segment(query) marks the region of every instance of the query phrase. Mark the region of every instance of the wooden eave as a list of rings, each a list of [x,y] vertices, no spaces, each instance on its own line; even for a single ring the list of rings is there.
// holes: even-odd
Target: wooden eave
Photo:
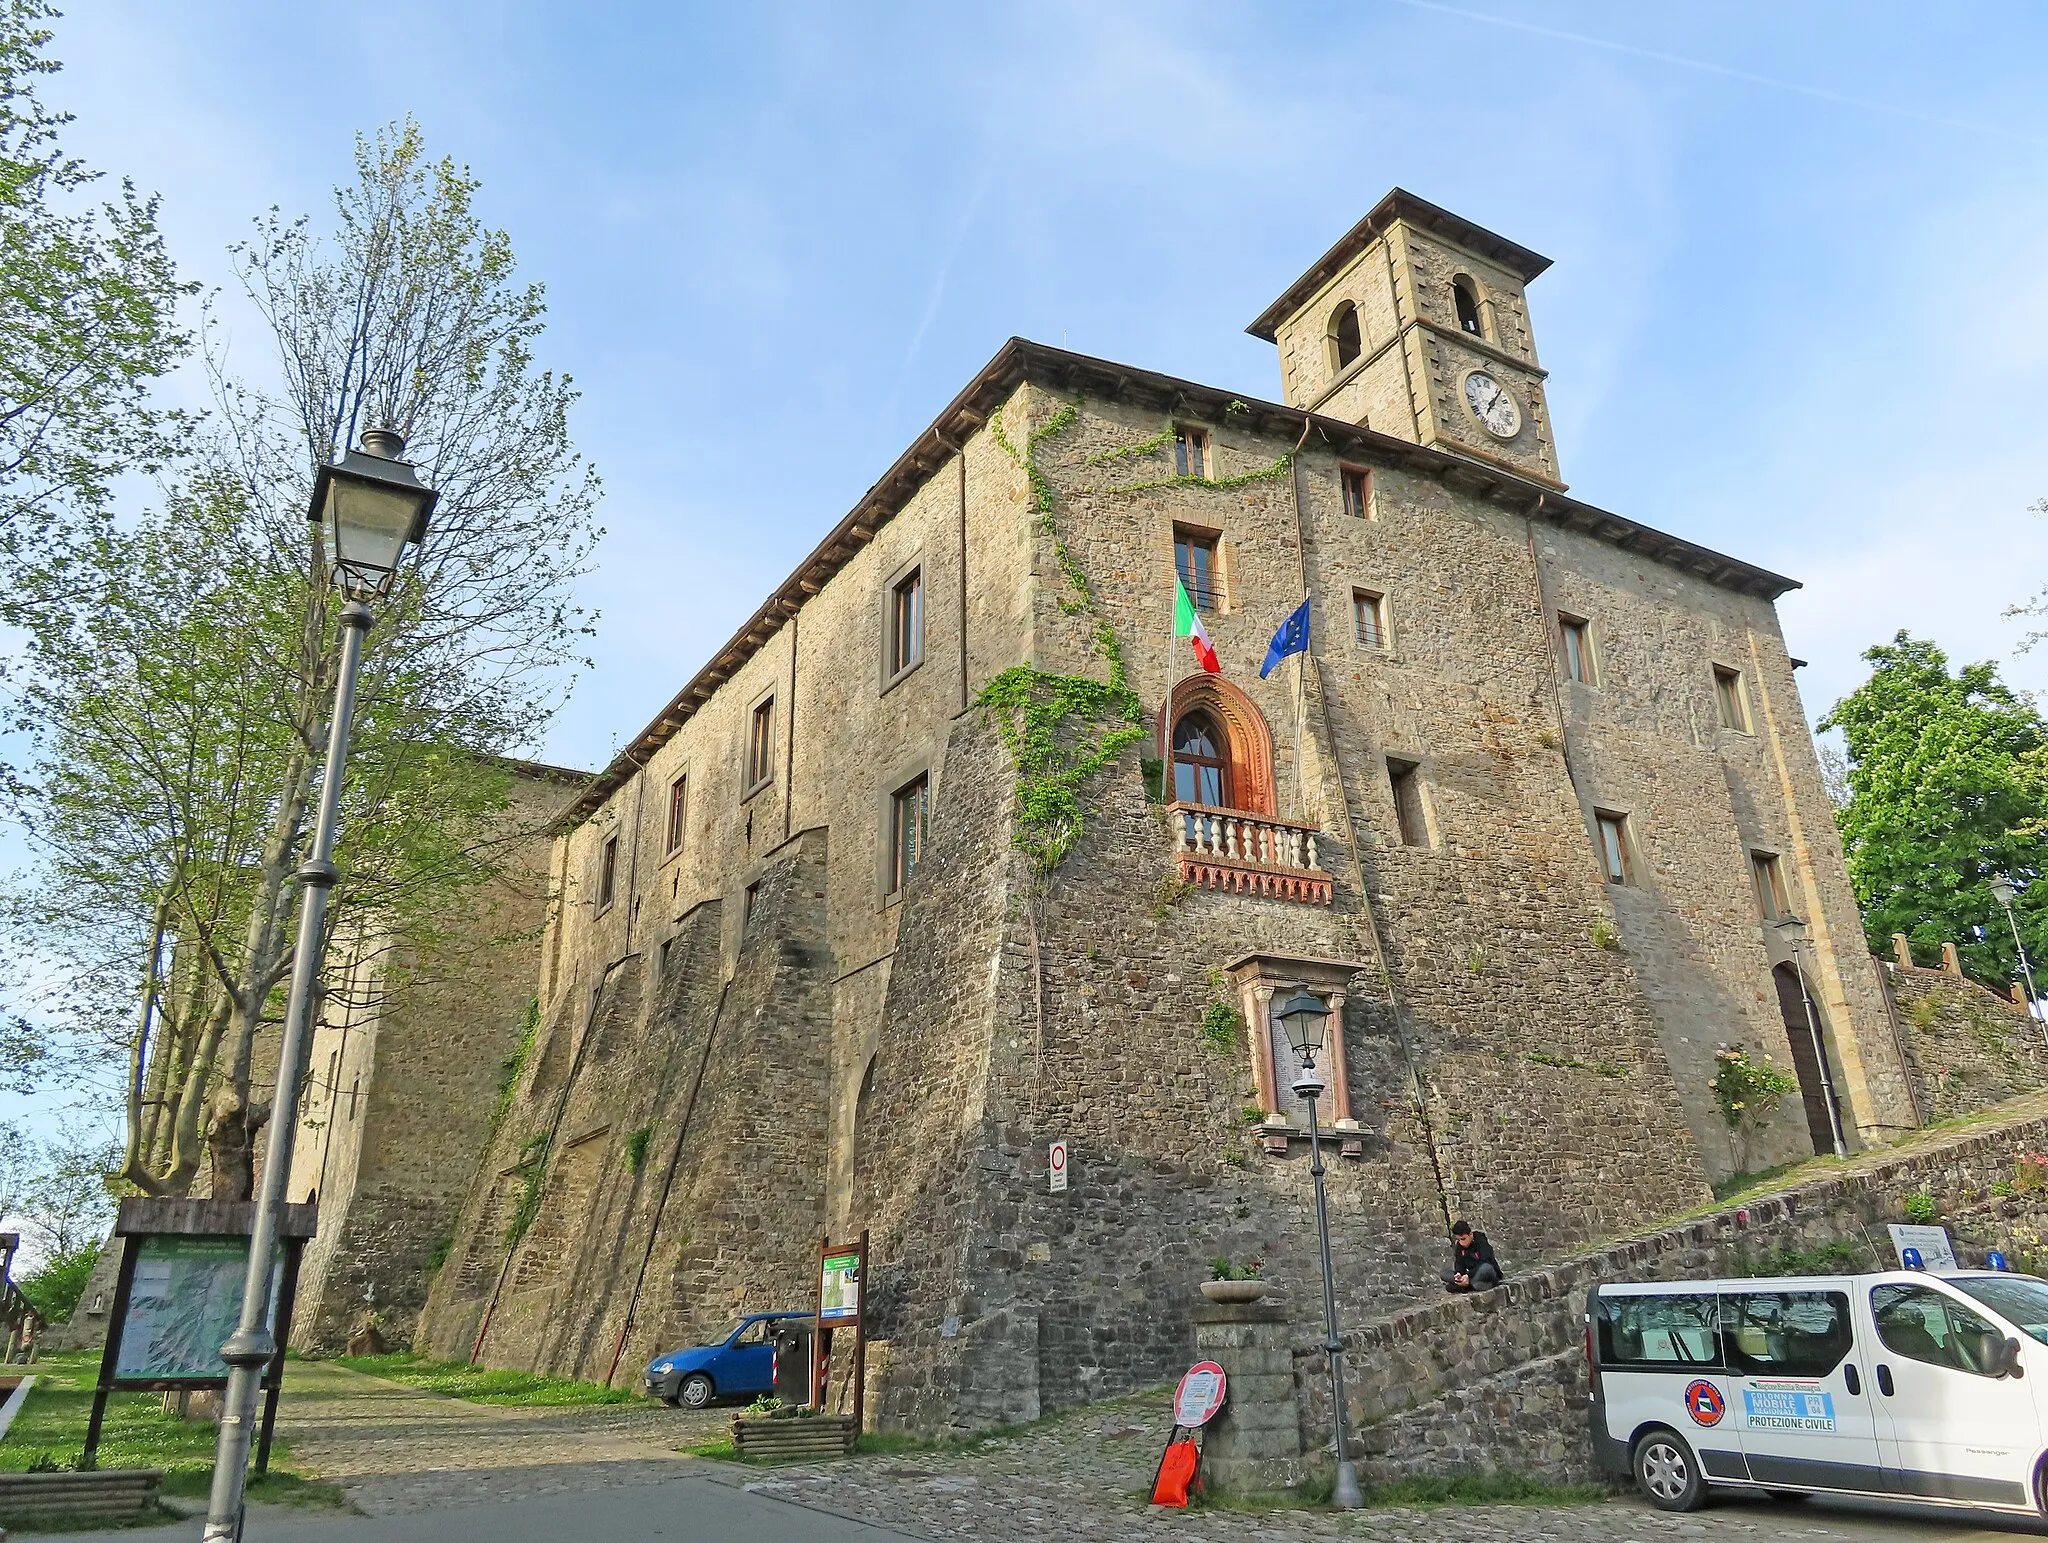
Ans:
[[[1551,266],[1551,260],[1466,219],[1397,187],[1369,212],[1245,329],[1266,342],[1275,342],[1278,327],[1303,306],[1362,251],[1384,235],[1393,222],[1401,219],[1514,272],[1525,285]]]
[[[1309,433],[1338,453],[1435,477],[1469,495],[1482,497],[1528,517],[1584,533],[1739,592],[1773,599],[1799,583],[1560,494],[1550,485],[1506,469],[1423,446],[1354,424],[1154,372],[1012,337],[775,591],[563,813],[561,827],[574,828],[590,818],[765,644],[883,527],[1019,386],[1027,382],[1066,393],[1142,406],[1293,443]]]

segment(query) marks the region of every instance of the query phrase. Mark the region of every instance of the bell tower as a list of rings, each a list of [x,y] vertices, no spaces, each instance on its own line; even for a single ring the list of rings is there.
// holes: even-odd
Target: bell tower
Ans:
[[[1525,294],[1526,285],[1549,266],[1548,259],[1398,188],[1388,194],[1246,329],[1279,349],[1284,400],[1292,406],[1365,425],[1380,432],[1498,464],[1562,489]]]

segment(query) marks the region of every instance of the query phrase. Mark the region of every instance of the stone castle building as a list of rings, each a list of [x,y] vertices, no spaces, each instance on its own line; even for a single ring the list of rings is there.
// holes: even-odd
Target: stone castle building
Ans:
[[[1250,326],[1280,354],[1280,403],[1012,339],[571,807],[554,850],[536,1026],[426,1302],[419,1344],[435,1353],[625,1382],[652,1352],[724,1329],[737,1309],[806,1305],[820,1237],[872,1232],[870,1406],[884,1425],[963,1429],[1154,1383],[1188,1358],[1188,1305],[1213,1256],[1257,1257],[1304,1300],[1316,1276],[1304,1119],[1271,1001],[1300,984],[1333,1007],[1331,1210],[1345,1317],[1436,1292],[1448,1218],[1472,1215],[1516,1266],[1700,1205],[1715,1179],[1831,1148],[1830,1088],[1848,1144],[1883,1143],[1918,1120],[1897,1026],[1863,936],[1774,602],[1794,581],[1576,500],[1562,482],[1525,290],[1545,258],[1399,190],[1384,199]],[[1728,1047],[1796,1074],[1801,1094],[1732,1134],[1710,1085]],[[1197,605],[1224,667],[1210,676],[1172,634],[1176,573]],[[1313,646],[1260,678],[1269,637],[1307,593]],[[1072,1187],[1048,1192],[1048,1146],[1070,1142]],[[1810,940],[1798,971],[1773,920],[1799,915]],[[1816,1056],[1798,976],[1809,986],[1828,1065]]]

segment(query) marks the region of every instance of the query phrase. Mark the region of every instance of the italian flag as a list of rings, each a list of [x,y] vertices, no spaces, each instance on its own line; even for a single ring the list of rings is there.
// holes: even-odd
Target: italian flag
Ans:
[[[1176,589],[1175,636],[1189,639],[1198,661],[1205,672],[1213,674],[1221,673],[1218,659],[1208,634],[1182,580],[1176,574]]]

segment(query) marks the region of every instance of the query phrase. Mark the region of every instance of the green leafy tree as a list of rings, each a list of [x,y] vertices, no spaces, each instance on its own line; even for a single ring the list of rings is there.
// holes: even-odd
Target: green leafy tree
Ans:
[[[270,1114],[257,1063],[258,1035],[276,1024],[296,949],[342,945],[348,967],[328,970],[326,1017],[373,1010],[466,890],[499,872],[508,849],[530,833],[506,815],[510,775],[498,757],[533,742],[560,701],[588,621],[571,594],[595,540],[596,483],[568,436],[571,383],[535,367],[530,350],[545,317],[539,287],[515,283],[509,241],[474,216],[475,179],[449,161],[432,162],[410,121],[358,145],[356,180],[339,191],[333,232],[271,214],[236,256],[245,291],[271,325],[278,369],[265,384],[231,376],[211,350],[217,426],[163,504],[122,529],[98,529],[36,572],[12,609],[29,642],[14,723],[38,751],[14,802],[41,855],[38,883],[13,906],[17,929],[66,965],[44,1009],[82,1042],[127,1055],[128,1132],[121,1177],[149,1194],[188,1194],[205,1168],[212,1195],[247,1195],[257,1132]],[[304,516],[314,470],[378,422],[397,428],[440,497],[427,543],[379,610],[360,679],[328,936],[298,939],[295,873],[309,834],[338,650],[326,551]]]
[[[2014,911],[2031,959],[2048,961],[2048,886],[2040,885],[2044,835],[2048,833],[2048,724],[2028,697],[2003,685],[1989,662],[1953,669],[1939,647],[1903,632],[1863,656],[1873,666],[1869,680],[1834,706],[1819,727],[1841,731],[1846,747],[1848,802],[1837,811],[1848,862],[1872,950],[1888,953],[1892,934],[1905,934],[1919,963],[1938,964],[1942,943],[1954,942],[1968,972],[1986,981],[2007,982],[2019,974],[2011,930],[1989,887],[1996,875],[2007,874],[2020,892]]]
[[[116,199],[95,202],[87,195],[100,175],[63,151],[59,133],[72,119],[45,106],[35,94],[39,81],[60,67],[44,53],[52,34],[41,24],[57,15],[43,0],[0,0],[0,552],[28,545],[65,512],[100,508],[115,477],[123,471],[155,468],[171,453],[179,420],[150,407],[149,388],[191,345],[176,323],[177,305],[193,288],[180,282],[157,229],[158,204],[123,181]]]
[[[36,1143],[12,1126],[0,1126],[0,1214],[23,1235],[25,1267],[14,1270],[22,1289],[47,1322],[67,1318],[91,1274],[116,1206],[107,1181],[121,1157],[121,1144],[67,1126],[51,1139]]]

